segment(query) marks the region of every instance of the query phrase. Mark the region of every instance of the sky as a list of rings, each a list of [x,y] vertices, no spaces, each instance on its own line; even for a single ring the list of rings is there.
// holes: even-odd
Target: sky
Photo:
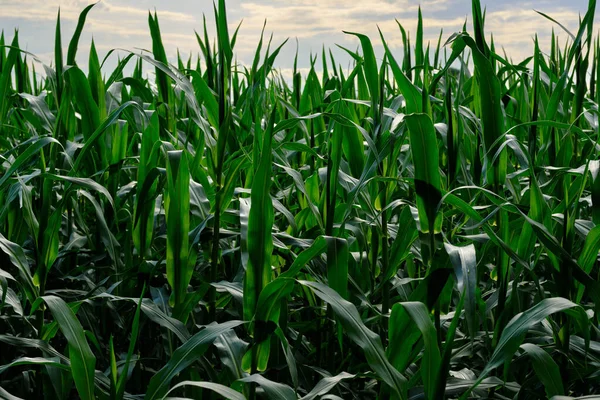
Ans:
[[[273,44],[277,45],[289,38],[275,65],[285,76],[290,74],[297,45],[301,72],[309,66],[311,53],[321,54],[322,45],[330,49],[343,68],[349,67],[350,59],[336,44],[352,49],[358,48],[358,39],[343,33],[343,30],[367,34],[373,42],[377,54],[383,54],[377,28],[381,29],[392,50],[400,57],[402,50],[401,34],[395,21],[399,21],[410,33],[414,44],[419,4],[423,14],[425,44],[429,40],[434,47],[443,28],[443,42],[454,32],[460,31],[466,19],[468,29],[472,32],[471,0],[373,0],[227,0],[230,33],[242,21],[235,50],[239,64],[251,64],[263,25],[266,19],[266,35],[273,34]],[[202,32],[205,13],[210,34],[214,33],[213,3],[207,0],[186,1],[178,0],[100,0],[89,14],[78,52],[78,64],[86,65],[92,36],[101,59],[113,48],[136,49],[152,49],[147,19],[149,10],[157,12],[164,44],[171,62],[176,61],[177,48],[184,57],[192,54],[195,58],[200,50],[193,31]],[[481,0],[486,10],[486,34],[493,33],[496,47],[504,47],[508,55],[516,62],[523,60],[532,51],[534,34],[538,33],[543,50],[549,51],[549,39],[553,25],[558,33],[560,28],[535,12],[539,10],[553,17],[569,29],[576,30],[579,16],[586,12],[587,0]],[[37,55],[43,63],[50,64],[53,56],[54,34],[57,12],[60,6],[63,42],[65,51],[82,9],[94,1],[82,0],[0,0],[0,29],[11,39],[15,29],[19,29],[20,46]],[[107,75],[117,62],[114,52],[106,63]]]

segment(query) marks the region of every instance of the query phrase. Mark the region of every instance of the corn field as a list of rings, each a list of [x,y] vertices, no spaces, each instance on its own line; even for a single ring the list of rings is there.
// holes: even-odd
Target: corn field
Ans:
[[[91,5],[83,10],[70,41],[64,39],[57,13],[54,58],[48,66],[19,46],[18,32],[0,39],[0,399],[285,399],[561,399],[600,395],[600,131],[597,118],[600,99],[600,39],[593,34],[596,0],[592,0],[573,33],[547,15],[557,29],[546,49],[532,36],[533,54],[517,63],[500,51],[484,28],[485,14],[478,0],[472,0],[471,24],[453,35],[440,34],[437,43],[425,43],[421,10],[414,38],[398,23],[402,45],[391,50],[385,38],[345,32],[357,38],[357,51],[344,48],[353,65],[343,68],[328,49],[310,57],[310,71],[302,76],[295,64],[290,80],[275,67],[283,45],[261,37],[251,66],[238,63],[234,52],[238,30],[228,24],[225,0],[218,0],[215,9],[216,37],[209,36],[206,19],[197,33],[198,55],[169,64],[156,12],[148,15],[152,51],[120,52],[117,67],[110,72],[92,42],[87,62],[76,55]],[[376,55],[373,43],[383,43],[383,56]]]

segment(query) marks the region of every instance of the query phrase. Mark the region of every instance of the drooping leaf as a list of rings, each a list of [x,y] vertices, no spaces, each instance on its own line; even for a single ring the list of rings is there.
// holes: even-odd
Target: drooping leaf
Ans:
[[[530,358],[537,376],[544,385],[548,398],[551,398],[556,395],[564,395],[564,390],[559,368],[552,356],[535,344],[529,343],[523,343],[520,347]]]
[[[80,398],[92,400],[95,399],[95,388],[94,381],[96,358],[92,352],[80,323],[73,312],[63,300],[55,296],[46,296],[42,298],[48,306],[61,331],[67,340],[69,348],[69,356],[71,364],[71,372]]]
[[[227,331],[243,324],[243,322],[233,320],[218,324],[209,325],[187,340],[184,344],[174,351],[171,358],[162,369],[157,372],[150,380],[146,394],[144,398],[149,400],[163,397],[168,391],[170,382],[176,375],[204,354],[215,339]]]
[[[299,281],[302,285],[311,288],[316,295],[324,301],[330,304],[345,331],[353,342],[362,348],[368,363],[371,367],[390,388],[397,398],[405,398],[405,387],[406,379],[387,359],[379,336],[365,326],[358,312],[353,304],[345,300],[330,288],[317,282]]]

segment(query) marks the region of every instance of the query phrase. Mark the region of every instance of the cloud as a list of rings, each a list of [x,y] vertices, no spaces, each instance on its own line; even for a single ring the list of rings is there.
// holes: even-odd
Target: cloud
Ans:
[[[77,20],[81,11],[90,4],[97,3],[89,15],[90,20],[101,18],[106,18],[109,13],[112,21],[130,20],[133,22],[144,21],[148,14],[148,10],[144,8],[135,7],[116,4],[112,1],[104,0],[100,2],[85,0],[47,0],[43,1],[35,0],[4,0],[1,5],[2,7],[2,18],[14,18],[30,20],[48,20],[55,21],[59,7],[61,14],[61,20]],[[196,23],[195,17],[189,14],[183,12],[163,11],[160,12],[160,18],[171,21]]]
[[[140,18],[145,19],[149,13],[147,9],[128,6],[124,6],[112,4],[112,2],[104,1],[98,4],[100,8],[114,15],[118,15],[122,16],[124,15],[135,18],[137,20]],[[187,13],[181,12],[176,12],[165,10],[161,10],[158,17],[163,20],[173,21],[179,23],[196,23],[196,17]]]
[[[2,0],[0,18],[0,25],[5,29],[7,34],[11,36],[12,27],[19,28],[20,44],[37,55],[45,63],[51,63],[53,56],[48,50],[54,48],[54,32],[58,10],[60,9],[62,38],[65,51],[82,10],[96,1],[84,0]],[[144,7],[144,2],[136,1],[137,6],[122,0],[102,0],[96,4],[88,14],[79,47],[78,60],[85,60],[88,54],[90,40],[94,38],[97,49],[101,51],[101,59],[111,48],[123,48],[133,50],[137,48],[151,48],[151,40],[147,20],[149,8],[154,12],[154,7]],[[201,14],[168,9],[157,9],[164,43],[169,52],[168,56],[174,56],[176,47],[198,50],[193,30],[198,27],[197,17]],[[109,62],[109,67],[115,62]]]
[[[381,56],[381,43],[378,32],[378,27],[383,32],[389,46],[393,49],[398,49],[402,46],[401,35],[395,20],[402,24],[410,33],[414,46],[417,26],[417,3],[410,1],[369,0],[351,3],[344,0],[332,0],[325,2],[314,0],[302,0],[291,2],[277,0],[268,2],[264,1],[245,2],[241,4],[239,14],[244,15],[239,48],[244,56],[254,51],[258,36],[266,18],[267,30],[274,32],[274,42],[280,42],[286,38],[298,38],[304,50],[320,51],[322,45],[335,48],[335,44],[356,49],[358,39],[344,34],[344,30],[356,31],[368,35]],[[510,2],[490,7],[486,15],[486,33],[494,35],[495,42],[499,48],[503,47],[516,59],[521,59],[531,52],[533,35],[538,31],[542,45],[549,43],[549,37],[553,24],[535,12],[533,7],[543,7],[554,17],[568,27],[575,28],[578,23],[578,9],[556,6],[557,1],[546,1],[545,4],[540,2],[515,4]],[[461,30],[464,23],[468,18],[467,27],[471,31],[470,9],[462,9],[462,15],[456,2],[445,0],[422,1],[425,46],[429,41],[433,48],[437,43],[441,28],[444,32],[443,42],[453,33]]]
[[[239,62],[246,65],[251,63],[266,18],[265,42],[273,34],[271,49],[290,38],[277,60],[276,66],[287,74],[293,63],[296,47],[293,38],[299,41],[299,67],[309,67],[309,53],[320,53],[322,46],[331,49],[338,62],[346,67],[351,59],[336,44],[355,50],[359,44],[355,37],[344,34],[344,30],[360,32],[369,35],[379,58],[383,55],[378,26],[394,52],[400,54],[402,43],[396,19],[410,32],[411,40],[414,46],[416,32],[418,3],[411,0],[366,0],[355,2],[344,0],[296,0],[292,2],[283,0],[228,0],[228,14],[231,34],[243,18],[235,49]],[[202,30],[202,12],[206,12],[209,25],[209,34],[214,38],[214,24],[212,16],[212,3],[207,1],[193,3],[181,1],[141,0],[134,1],[116,0],[101,0],[90,13],[80,43],[80,58],[84,59],[92,34],[99,50],[105,54],[110,48],[151,48],[151,40],[147,23],[147,12],[156,5],[161,28],[162,38],[170,59],[175,60],[177,48],[183,54],[196,56],[200,50],[193,32]],[[576,29],[580,12],[584,12],[585,5],[579,0],[572,0],[568,5],[555,0],[541,0],[521,2],[514,0],[495,2],[489,0],[486,18],[486,35],[493,33],[496,47],[505,49],[516,62],[531,54],[535,32],[539,33],[541,46],[549,49],[549,38],[552,27],[564,37],[559,27],[534,12],[534,8],[542,9],[571,29]],[[63,45],[67,45],[81,10],[93,1],[86,0],[2,0],[1,26],[8,28],[19,25],[21,43],[36,54],[50,54],[47,50],[53,48],[54,26],[59,5],[63,27]],[[443,42],[453,33],[461,30],[466,18],[470,17],[467,26],[471,31],[470,6],[463,0],[423,0],[420,4],[423,11],[424,41],[434,48],[443,27]]]

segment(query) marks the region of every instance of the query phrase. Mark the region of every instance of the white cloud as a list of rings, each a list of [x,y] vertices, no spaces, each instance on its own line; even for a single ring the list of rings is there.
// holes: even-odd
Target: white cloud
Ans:
[[[377,25],[382,31],[390,47],[399,53],[402,43],[395,18],[410,32],[412,45],[415,41],[418,3],[411,0],[367,0],[356,2],[345,0],[297,0],[292,2],[281,0],[255,0],[247,1],[230,0],[228,10],[231,34],[242,17],[243,23],[236,43],[236,53],[240,62],[246,64],[251,63],[265,19],[267,23],[265,39],[273,32],[272,48],[287,38],[291,38],[278,59],[276,66],[287,72],[292,65],[295,48],[294,38],[298,38],[300,45],[299,65],[304,68],[309,62],[309,52],[320,53],[322,45],[332,49],[338,61],[345,65],[348,58],[335,44],[354,49],[359,45],[357,39],[341,31],[348,30],[368,34],[376,48],[377,54],[381,55],[381,45]],[[183,54],[197,54],[199,49],[193,30],[202,31],[202,10],[206,11],[209,25],[214,28],[211,4],[192,5],[186,1],[147,1],[102,0],[90,11],[81,41],[80,57],[85,57],[91,35],[95,38],[97,48],[105,53],[112,48],[151,48],[151,40],[147,23],[148,8],[153,10],[156,3],[163,41],[173,61],[178,47]],[[571,29],[577,28],[580,10],[573,5],[559,5],[559,0],[543,0],[518,4],[492,3],[486,15],[486,34],[493,34],[497,48],[504,48],[517,62],[531,53],[533,35],[539,32],[541,45],[547,49],[552,26],[558,33],[561,29],[532,10],[539,7]],[[48,49],[53,47],[53,29],[59,5],[63,24],[63,45],[67,45],[73,28],[82,9],[93,1],[85,0],[2,0],[0,21],[19,21],[21,42],[36,54],[49,54]],[[432,47],[436,45],[440,30],[444,29],[443,42],[453,33],[460,30],[470,10],[461,0],[425,0],[420,3],[423,11],[425,45],[430,41]],[[38,31],[43,27],[50,34],[40,37]],[[470,20],[466,27],[472,29]]]

